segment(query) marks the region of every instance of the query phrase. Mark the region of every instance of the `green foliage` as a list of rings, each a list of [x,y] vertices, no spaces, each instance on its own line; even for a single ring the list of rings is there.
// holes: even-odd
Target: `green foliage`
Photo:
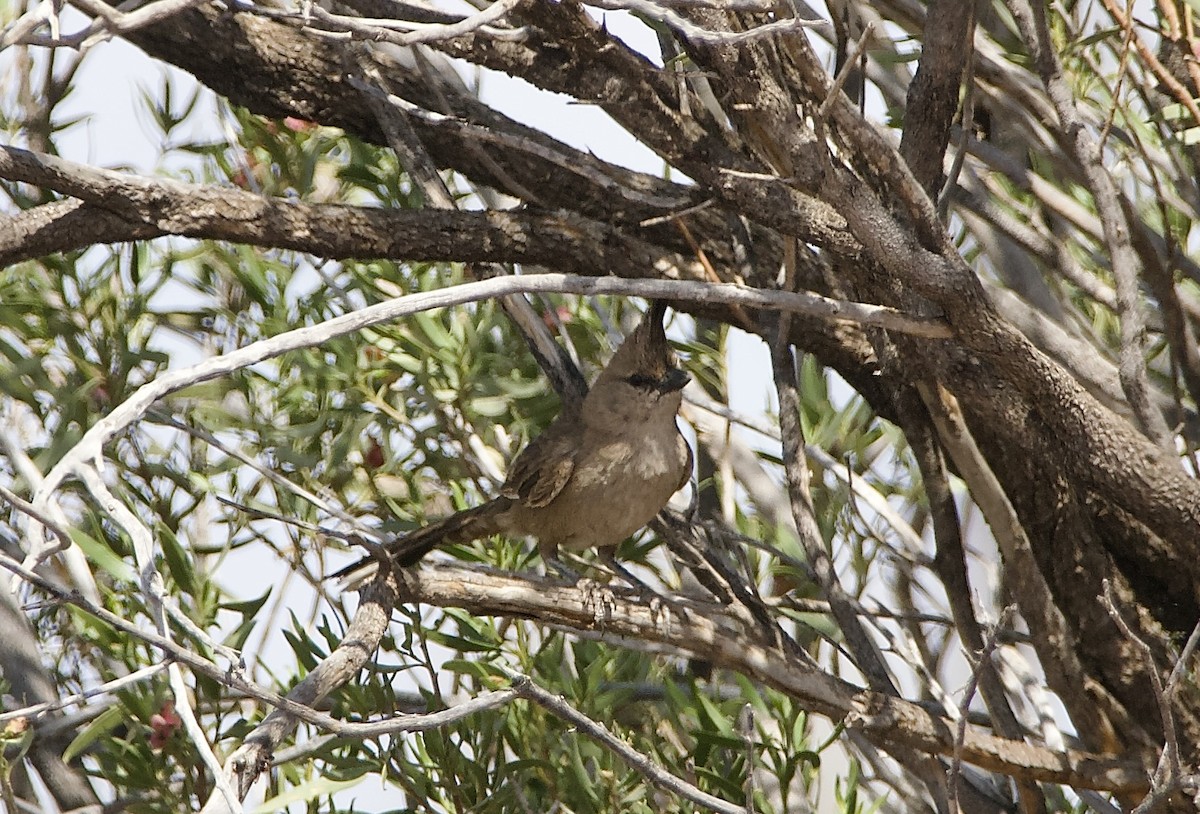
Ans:
[[[495,302],[425,313],[302,350],[175,392],[104,450],[116,497],[150,526],[167,593],[194,624],[224,645],[246,652],[253,678],[285,693],[329,654],[344,633],[349,599],[331,596],[323,577],[342,543],[288,525],[259,523],[244,507],[304,523],[333,522],[298,492],[304,489],[386,531],[399,532],[495,493],[503,463],[552,419],[559,403]],[[409,292],[442,287],[464,279],[462,267],[374,260],[327,263],[297,253],[170,238],[49,257],[0,269],[0,380],[10,421],[37,427],[25,452],[44,473],[99,420],[162,373]],[[809,715],[785,695],[730,674],[697,681],[681,661],[521,622],[403,605],[370,668],[329,698],[331,715],[358,721],[415,708],[436,709],[507,683],[508,670],[522,670],[665,768],[740,806],[751,793],[757,811],[786,812],[813,798],[822,748],[809,741]],[[308,752],[275,768],[264,810],[350,811],[381,794],[410,810],[496,812],[567,807],[576,812],[695,811],[695,807],[648,785],[608,751],[537,706],[517,702],[443,728],[373,741],[330,739],[302,726],[293,743]],[[192,142],[185,135],[202,102],[164,79],[142,94],[147,126],[159,136],[162,172],[275,196],[403,208],[419,200],[391,153],[304,121],[269,121],[236,109],[223,111],[237,143]],[[79,728],[64,755],[140,811],[187,810],[211,794],[213,778],[175,721],[164,673],[120,689]],[[159,661],[160,653],[77,609],[48,605],[35,619],[63,692],[81,691]],[[873,478],[896,441],[858,398],[843,400],[825,371],[806,359],[801,371],[804,432],[859,477]],[[138,584],[131,542],[80,489],[73,537],[88,556],[105,609],[148,629],[156,624]],[[592,374],[636,316],[631,302],[546,297],[545,316]],[[190,676],[191,703],[219,757],[225,757],[266,713],[212,679]],[[841,481],[817,470],[813,496],[826,538],[852,539],[852,571],[863,585],[876,557],[873,536]],[[717,397],[726,397],[726,329],[682,322],[671,329],[697,380]],[[464,559],[512,570],[535,568],[538,558],[520,541],[482,541],[450,552]],[[795,599],[814,595],[805,571],[751,551],[748,566]],[[742,502],[735,518],[740,529],[799,555],[794,542]],[[673,579],[648,534],[625,547],[624,558]],[[833,629],[820,615],[796,613],[798,636],[815,648]],[[172,636],[210,657],[211,648],[174,622]],[[747,705],[754,714],[748,741],[736,726]],[[12,468],[14,490],[34,489]],[[9,190],[20,207],[36,202]],[[848,785],[846,811],[857,810]]]

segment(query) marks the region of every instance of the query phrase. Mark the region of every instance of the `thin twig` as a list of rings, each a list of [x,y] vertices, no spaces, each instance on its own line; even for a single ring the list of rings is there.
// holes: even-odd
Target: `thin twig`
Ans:
[[[831,28],[829,21],[822,19],[789,18],[757,26],[741,32],[723,32],[704,29],[668,8],[648,0],[586,0],[587,5],[608,10],[626,10],[667,25],[686,41],[707,45],[720,45],[739,44],[766,37],[802,31],[809,28],[825,31]]]
[[[23,18],[10,26],[8,31],[0,42],[0,48],[18,44],[46,47],[88,47],[115,34],[127,34],[150,25],[157,24],[198,5],[207,0],[161,0],[149,3],[129,13],[125,13],[98,0],[73,0],[72,4],[85,13],[92,15],[94,19],[82,30],[65,37],[53,26],[53,18],[46,20],[52,23],[52,31],[49,37],[38,36],[26,33],[30,27],[21,23]],[[40,4],[34,6],[26,16],[42,13]]]
[[[92,688],[61,697],[55,701],[36,704],[2,713],[0,713],[0,723],[16,718],[27,716],[37,718],[49,712],[55,711],[100,695],[108,694],[153,677],[166,670],[169,662],[162,661],[139,669],[124,676],[111,680]]]
[[[1134,631],[1118,608],[1112,584],[1106,577],[1102,582],[1103,593],[1100,598],[1109,615],[1123,634],[1141,653],[1145,669],[1149,673],[1153,694],[1159,709],[1164,735],[1164,744],[1151,783],[1151,789],[1133,810],[1133,814],[1150,814],[1182,787],[1187,778],[1180,761],[1180,748],[1172,705],[1175,692],[1200,641],[1200,622],[1196,625],[1174,665],[1165,687],[1151,647]]]
[[[840,583],[831,558],[826,550],[816,518],[809,486],[810,477],[803,455],[804,441],[800,418],[800,399],[797,391],[795,361],[788,337],[790,316],[782,313],[779,318],[776,335],[772,343],[772,369],[779,405],[781,445],[788,494],[800,542],[813,573],[826,599],[830,601],[832,613],[846,640],[846,644],[854,656],[857,668],[864,674],[873,690],[890,695],[898,693],[876,644],[871,639],[861,621],[850,606],[847,595]]]
[[[996,624],[989,632],[984,641],[984,648],[974,656],[976,660],[959,706],[954,748],[951,764],[948,770],[948,781],[952,811],[957,812],[961,811],[959,791],[962,778],[962,750],[965,739],[969,709],[982,675],[989,667],[990,660],[999,643],[998,631],[1009,627],[1016,610],[1015,606],[1010,605],[1003,609]]]
[[[1099,146],[1080,117],[1072,91],[1066,80],[1049,31],[1044,3],[1021,0],[1005,0],[1027,46],[1033,53],[1044,86],[1057,114],[1064,141],[1081,169],[1102,224],[1116,286],[1120,320],[1120,381],[1142,432],[1173,456],[1175,451],[1171,433],[1161,414],[1151,403],[1146,361],[1145,317],[1139,287],[1137,258],[1131,243],[1132,230],[1123,210],[1116,184],[1102,162]]]
[[[349,17],[331,14],[316,4],[311,6],[312,16],[325,23],[339,26],[373,40],[383,40],[403,46],[446,40],[472,33],[504,17],[525,0],[497,0],[482,11],[451,24],[438,23],[415,25],[415,30],[402,34],[396,34],[381,26]]]
[[[394,715],[377,721],[357,722],[342,721],[229,672],[210,660],[163,636],[140,628],[122,617],[89,602],[77,593],[57,584],[22,566],[14,559],[0,552],[0,566],[19,576],[23,580],[52,595],[59,601],[79,608],[120,632],[160,650],[166,660],[186,666],[197,673],[293,716],[307,723],[342,737],[355,738],[372,738],[404,732],[423,731],[448,725],[481,710],[501,705],[514,697],[510,691],[486,693],[448,709],[432,713]]]
[[[159,635],[165,639],[173,642],[167,620],[168,616],[176,620],[185,619],[185,628],[200,641],[229,658],[236,664],[240,664],[240,655],[214,641],[178,609],[172,597],[167,594],[164,583],[154,561],[155,544],[152,532],[130,509],[113,494],[104,481],[98,467],[79,467],[76,473],[108,516],[129,535],[131,540],[138,571],[139,582],[149,613]],[[232,811],[241,812],[241,805],[237,793],[229,782],[194,712],[190,694],[178,664],[172,661],[168,666],[168,678],[174,697],[175,709],[194,748],[215,779],[218,788]]]
[[[517,695],[535,703],[568,723],[602,745],[654,785],[704,808],[720,814],[746,814],[746,809],[711,795],[682,779],[671,774],[609,731],[602,723],[593,720],[574,708],[561,697],[548,692],[533,682],[528,676],[518,674],[512,676],[512,686]]]
[[[867,22],[863,31],[834,80],[825,98],[818,109],[817,117],[822,120],[827,117],[830,107],[840,94],[846,82],[858,67],[859,59],[866,49],[867,44],[874,34],[875,24],[873,20]]]

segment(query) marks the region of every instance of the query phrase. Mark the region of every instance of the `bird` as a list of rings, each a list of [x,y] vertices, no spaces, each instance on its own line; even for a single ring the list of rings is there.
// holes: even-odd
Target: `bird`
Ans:
[[[569,580],[579,577],[559,559],[559,549],[578,552],[596,548],[603,562],[629,583],[640,584],[614,557],[618,544],[651,521],[692,478],[692,451],[677,423],[683,389],[691,378],[679,366],[662,327],[667,304],[654,300],[636,329],[621,344],[576,409],[566,409],[513,459],[498,496],[476,507],[463,510],[383,544],[384,557],[370,555],[332,575],[356,586],[372,576],[384,558],[397,568],[413,567],[428,553],[441,546],[464,543],[495,535],[535,538],[546,566]]]

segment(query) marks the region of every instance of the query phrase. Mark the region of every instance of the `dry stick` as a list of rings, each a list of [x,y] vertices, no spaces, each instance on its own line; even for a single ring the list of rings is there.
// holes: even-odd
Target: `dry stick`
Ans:
[[[1040,630],[1038,654],[1051,687],[1057,690],[1064,683],[1077,683],[1079,676],[1086,674],[1070,644],[1075,639],[1034,558],[1031,543],[1010,500],[970,433],[958,402],[950,392],[939,385],[936,390],[918,382],[918,390],[937,431],[938,437],[986,520],[1008,566],[1014,575],[1015,598],[1031,629]],[[1103,711],[1080,709],[1074,711],[1082,716],[1090,712],[1093,718],[1082,718],[1075,721],[1082,734],[1093,742],[1101,742],[1100,733],[1105,725]]]
[[[937,443],[938,432],[928,415],[928,410],[914,406],[903,411],[907,419],[901,422],[906,432],[911,432],[910,443],[917,461],[928,500],[934,534],[936,554],[931,565],[944,586],[960,640],[966,650],[981,652],[987,648],[987,642],[976,615],[959,512],[952,493],[943,450]],[[990,714],[992,727],[1002,736],[1021,740],[1022,731],[996,671],[985,660],[977,677],[983,701]],[[1019,808],[1024,814],[1045,814],[1044,796],[1036,784],[1020,783],[1017,788]],[[957,775],[950,774],[947,781],[952,797],[958,794]]]
[[[1102,77],[1102,81],[1113,103],[1111,107],[1105,116],[1098,139],[1099,149],[1102,155],[1121,105],[1117,102],[1129,72],[1129,67],[1132,41],[1135,35],[1134,28],[1130,25],[1124,29],[1124,38],[1120,50],[1116,84],[1112,86],[1099,68],[1094,59],[1088,59],[1088,64],[1094,69],[1096,77]]]
[[[1190,91],[1161,63],[1154,53],[1134,30],[1132,20],[1111,0],[1102,0],[1103,4],[1116,23],[1131,37],[1141,59],[1154,75],[1169,91],[1179,104],[1186,108],[1195,123],[1200,124],[1200,107]],[[1195,71],[1194,60],[1189,60],[1190,69]]]
[[[240,655],[210,639],[208,635],[177,609],[173,598],[167,594],[164,583],[154,561],[154,544],[152,532],[132,511],[111,492],[101,476],[98,468],[83,467],[76,472],[106,514],[130,536],[138,570],[139,584],[147,604],[147,609],[159,636],[173,642],[166,617],[185,620],[185,628],[194,636],[217,652],[221,652],[234,664],[241,664]],[[168,679],[174,698],[175,709],[189,738],[204,764],[212,774],[223,799],[231,812],[241,812],[239,797],[222,771],[221,766],[195,714],[188,688],[178,664],[172,661],[168,665]]]
[[[586,0],[587,5],[608,10],[625,10],[644,16],[668,26],[686,41],[712,45],[726,45],[742,43],[779,34],[800,32],[807,28],[828,29],[831,23],[823,19],[788,18],[761,25],[742,32],[716,31],[702,28],[675,12],[648,0]]]
[[[1190,46],[1194,40],[1195,35],[1194,26],[1194,13],[1190,8],[1185,11],[1186,32],[1181,30],[1181,22],[1173,0],[1158,0],[1158,7],[1163,18],[1168,22],[1169,28],[1168,39],[1174,42],[1184,37]],[[1186,62],[1193,87],[1200,88],[1200,67],[1193,58]],[[1186,98],[1191,98],[1191,93],[1185,93]],[[1200,118],[1193,120],[1200,125]]]
[[[593,720],[566,703],[563,699],[538,686],[527,676],[517,674],[512,677],[513,689],[517,695],[537,704],[598,742],[653,784],[700,806],[720,814],[744,814],[748,810],[709,794],[666,771],[609,731],[602,723]]]
[[[553,165],[574,175],[582,176],[595,185],[633,203],[663,209],[674,209],[690,203],[690,198],[661,195],[653,192],[634,189],[590,167],[582,166],[573,154],[560,151],[553,146],[539,142],[519,134],[499,132],[489,127],[471,122],[465,119],[427,110],[393,94],[386,94],[389,101],[428,126],[453,132],[481,145],[492,144],[523,152]]]
[[[0,499],[8,502],[20,512],[35,520],[51,531],[59,539],[61,548],[68,547],[72,543],[65,518],[61,520],[51,517],[50,512],[44,512],[36,506],[14,493],[2,484],[0,484]]]
[[[960,118],[961,131],[954,157],[950,169],[947,173],[937,199],[937,207],[938,213],[943,222],[948,222],[950,204],[965,162],[968,150],[968,145],[974,124],[975,80],[975,62],[973,48],[968,54]],[[971,42],[975,41],[973,34],[975,26],[971,25]]]
[[[615,591],[598,620],[594,592],[528,576],[430,564],[408,573],[409,601],[444,607],[456,607],[476,615],[517,616],[584,632],[602,630],[607,636],[630,638],[697,654],[791,696],[811,711],[841,722],[895,753],[952,754],[954,723],[931,713],[921,704],[855,687],[754,634],[756,620],[736,617],[730,608],[712,603],[688,602],[686,615],[641,598],[632,599],[627,591]],[[963,745],[964,760],[980,767],[1020,778],[1091,788],[1142,793],[1149,787],[1140,764],[1113,756],[1049,749],[1040,745],[1007,739],[970,727]]]
[[[319,690],[328,683],[330,669],[336,668],[351,676],[359,669],[353,666],[355,655],[343,652],[351,648],[370,654],[371,630],[376,618],[364,620],[364,607],[380,608],[390,597],[394,600],[395,589],[389,594],[387,588],[363,592],[359,611],[354,617],[343,641],[324,662],[286,696],[251,682],[161,635],[148,631],[24,567],[12,558],[0,552],[0,566],[19,576],[24,581],[50,594],[61,602],[77,607],[120,632],[139,640],[161,651],[165,660],[178,663],[218,683],[271,706],[276,709],[248,738],[260,737],[273,716],[294,718],[291,727],[299,720],[343,737],[365,738],[438,728],[454,723],[469,715],[507,703],[514,696],[511,691],[486,693],[441,712],[413,715],[396,715],[379,721],[356,723],[341,721],[307,706],[315,701],[299,701],[298,698],[311,698],[314,689]],[[383,628],[386,629],[387,613],[383,615]]]
[[[310,6],[307,13],[303,10],[294,11],[274,9],[256,8],[252,12],[272,19],[299,22],[319,36],[334,39],[346,39],[345,34],[349,32],[351,40],[362,39],[374,41],[381,38],[378,30],[431,37],[429,41],[439,41],[448,39],[440,29],[452,25],[456,26],[469,18],[463,18],[450,22],[454,15],[446,14],[447,22],[424,22],[406,19],[362,17],[334,14]],[[503,28],[480,24],[467,34],[480,33],[490,40],[522,42],[528,39],[529,31],[527,27],[513,28]],[[332,31],[310,25],[313,17],[333,27],[340,27],[339,31]],[[432,36],[427,32],[436,31]]]
[[[64,696],[53,702],[40,703],[6,712],[0,714],[0,723],[13,719],[27,716],[35,718],[56,710],[85,701],[96,696],[110,693],[153,677],[166,669],[169,663],[161,661],[99,685],[90,689]]]
[[[310,708],[333,689],[349,680],[361,667],[376,648],[386,628],[398,594],[395,579],[386,573],[362,592],[360,606],[339,646],[285,697],[233,674],[164,636],[141,628],[20,565],[17,561],[0,552],[0,565],[61,601],[78,607],[119,631],[159,649],[172,665],[182,664],[214,681],[276,707],[226,762],[227,770],[216,778],[219,785],[235,778],[239,781],[238,796],[244,796],[259,771],[267,765],[273,748],[302,721],[347,738],[373,738],[405,732],[422,731],[447,726],[475,713],[508,703],[516,696],[513,690],[488,692],[445,711],[416,715],[397,715],[376,722],[347,723]],[[205,806],[205,811],[234,811],[241,807],[213,794]]]
[[[951,764],[948,770],[948,781],[952,811],[957,812],[961,810],[959,794],[959,790],[962,779],[962,747],[965,740],[968,714],[971,701],[984,671],[989,669],[990,660],[999,643],[999,631],[1010,626],[1015,610],[1015,606],[1008,606],[1001,613],[996,625],[985,639],[983,649],[975,656],[978,660],[971,674],[960,705]]]
[[[776,0],[653,0],[653,4],[660,8],[710,8],[722,11],[761,12],[769,12],[776,11],[778,7]],[[619,0],[613,0],[615,6]]]
[[[450,39],[471,33],[500,19],[525,0],[498,0],[482,11],[451,24],[428,24],[408,33],[396,34],[386,37],[387,41],[404,46]],[[389,30],[377,25],[372,25],[344,16],[331,14],[315,4],[311,8],[312,15],[323,22],[343,26],[348,30],[374,40],[381,39],[380,32]]]
[[[858,66],[859,61],[874,33],[875,27],[875,20],[870,20],[866,24],[862,33],[847,56],[842,68],[834,79],[824,100],[819,107],[816,119],[821,120],[825,119],[834,100],[838,98],[843,87],[850,76]]]
[[[1174,694],[1190,660],[1200,642],[1200,622],[1194,628],[1178,658],[1164,687],[1150,647],[1130,626],[1118,608],[1110,580],[1106,578],[1102,583],[1104,593],[1100,598],[1107,611],[1122,632],[1141,653],[1150,676],[1153,693],[1159,709],[1164,731],[1164,745],[1152,779],[1151,789],[1134,810],[1134,814],[1148,814],[1182,787],[1185,778],[1180,761],[1180,749],[1172,706]]]
[[[99,604],[101,600],[99,591],[91,567],[81,549],[70,546],[71,540],[69,530],[70,522],[58,503],[45,506],[46,511],[42,512],[7,489],[0,493],[0,498],[8,500],[10,496],[17,498],[12,504],[26,515],[50,528],[66,551],[63,556],[64,565],[75,586],[90,600]],[[10,428],[0,428],[0,448],[15,469],[25,480],[30,489],[36,490],[44,480],[44,476],[26,452],[24,446],[14,437]],[[14,577],[11,584],[11,589],[15,595],[18,590],[18,580]],[[29,536],[33,537],[33,528],[29,527]],[[18,422],[14,421],[12,427],[18,426]]]
[[[743,786],[745,797],[745,814],[754,814],[754,793],[757,788],[755,766],[755,758],[756,754],[754,738],[755,729],[754,724],[754,712],[752,704],[746,702],[740,712],[737,724],[737,728],[744,742],[745,750],[746,779]]]
[[[863,478],[850,477],[836,459],[823,449],[813,444],[806,444],[804,450],[807,457],[833,475],[869,506],[896,534],[912,557],[922,555],[924,551],[924,542],[921,537],[903,517],[892,507],[878,490]],[[685,402],[704,411],[741,425],[777,442],[781,439],[778,430],[732,410],[708,396],[699,388],[689,387],[685,392]]]
[[[772,366],[778,399],[782,454],[792,511],[799,538],[815,577],[831,607],[832,613],[846,639],[847,646],[854,655],[858,669],[862,671],[873,690],[891,695],[899,695],[876,646],[870,638],[839,583],[832,561],[825,549],[816,520],[809,487],[809,474],[803,454],[803,434],[799,419],[800,405],[795,383],[796,375],[794,356],[786,335],[791,321],[787,315],[780,315],[777,334],[772,347]]]
[[[1110,254],[1112,271],[1117,283],[1121,337],[1120,360],[1120,380],[1142,431],[1163,448],[1174,454],[1170,431],[1161,414],[1152,404],[1145,360],[1145,321],[1139,294],[1137,259],[1130,241],[1131,229],[1119,201],[1119,194],[1111,177],[1103,166],[1098,146],[1079,115],[1071,90],[1065,79],[1048,29],[1044,4],[1018,0],[1005,0],[1027,45],[1033,53],[1043,83],[1057,114],[1064,139],[1077,163],[1081,168],[1103,226],[1104,237]]]
[[[149,412],[153,420],[186,433],[208,444],[227,456],[252,469],[283,490],[288,491],[329,515],[348,524],[359,534],[368,538],[376,536],[378,532],[362,523],[361,520],[335,504],[284,477],[274,470],[236,448],[224,443],[221,439],[205,429],[188,424],[163,411],[153,410]],[[239,508],[249,511],[250,507],[238,506]],[[347,537],[352,536],[339,534],[335,536]],[[299,523],[289,517],[289,522]]]
[[[43,12],[36,4],[19,20],[13,23],[0,42],[0,48],[16,44],[31,45],[46,47],[87,47],[114,34],[126,34],[146,26],[159,23],[200,4],[206,0],[157,0],[128,13],[124,13],[100,0],[73,0],[72,4],[85,13],[92,15],[94,19],[85,29],[66,37],[61,37],[52,24],[51,37],[36,36],[25,33],[33,27],[25,24],[26,17],[32,20]]]

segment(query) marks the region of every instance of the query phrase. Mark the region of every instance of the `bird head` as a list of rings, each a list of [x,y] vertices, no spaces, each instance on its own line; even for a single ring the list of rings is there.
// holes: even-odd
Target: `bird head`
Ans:
[[[624,341],[597,379],[584,403],[584,417],[591,423],[601,421],[614,427],[623,422],[652,420],[659,415],[673,421],[682,400],[681,390],[691,378],[678,367],[676,357],[667,340],[663,325],[666,305],[660,301],[654,301],[638,326]]]

